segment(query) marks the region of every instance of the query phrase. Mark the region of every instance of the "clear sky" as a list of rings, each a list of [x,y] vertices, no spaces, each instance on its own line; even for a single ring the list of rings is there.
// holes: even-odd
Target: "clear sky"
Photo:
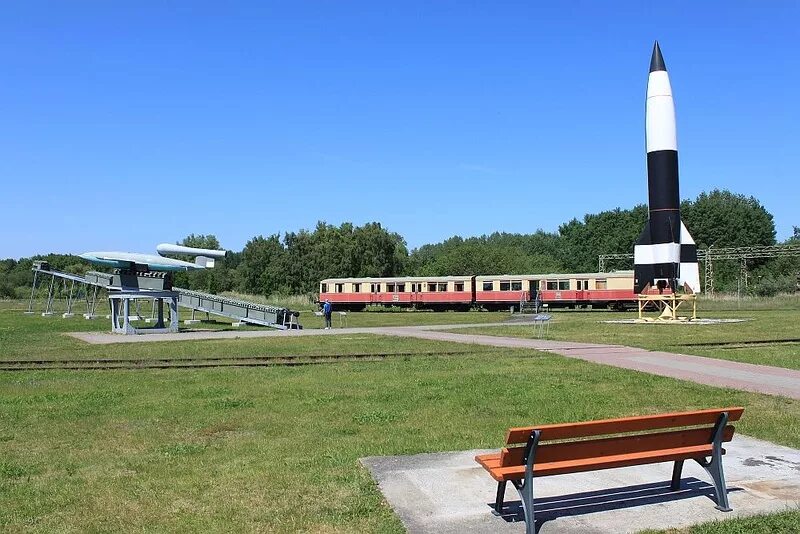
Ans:
[[[330,223],[378,221],[406,238],[411,248],[457,235],[554,230],[573,217],[647,202],[644,138],[645,90],[653,41],[658,38],[672,82],[677,112],[682,199],[719,187],[757,197],[774,216],[779,240],[786,239],[800,222],[797,181],[800,111],[800,47],[797,40],[800,3],[793,1],[753,2],[429,2],[146,2],[45,2],[32,0],[4,3],[0,29],[0,257],[94,250],[154,251],[156,243],[177,241],[190,233],[216,234],[225,248],[240,250],[250,237],[313,227],[319,219]]]

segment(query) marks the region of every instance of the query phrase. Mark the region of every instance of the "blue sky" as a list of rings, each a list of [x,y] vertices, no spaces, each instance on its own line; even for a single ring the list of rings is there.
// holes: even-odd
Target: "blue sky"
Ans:
[[[152,252],[159,241],[175,242],[190,233],[215,234],[226,248],[240,250],[250,237],[313,227],[319,219],[330,223],[378,221],[406,238],[410,248],[451,237],[506,232],[554,231],[572,217],[647,202],[644,138],[644,100],[652,43],[658,38],[671,78],[677,111],[682,199],[719,187],[757,197],[774,216],[779,240],[786,239],[800,222],[796,181],[800,115],[797,30],[798,2],[669,2],[664,10],[649,2],[128,2],[24,2],[4,3],[0,26],[0,181],[0,257],[93,250]]]

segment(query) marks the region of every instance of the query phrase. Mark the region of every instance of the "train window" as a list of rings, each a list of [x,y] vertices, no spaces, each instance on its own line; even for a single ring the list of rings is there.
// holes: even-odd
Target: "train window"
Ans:
[[[483,291],[493,291],[494,282],[492,281],[484,281],[482,287],[483,287]]]
[[[326,293],[328,292],[327,283],[322,283],[321,286],[321,293]]]
[[[454,291],[459,292],[463,292],[464,290],[464,282],[455,282],[454,285]]]
[[[396,284],[396,292],[404,292],[405,290],[405,283],[400,283]]]
[[[559,280],[558,283],[558,289],[561,290],[569,290],[569,280]]]
[[[361,284],[359,283],[353,283],[352,288],[353,286],[353,292],[355,293],[359,293]]]
[[[514,291],[521,291],[522,289],[522,281],[512,281],[511,284],[511,290]]]
[[[607,280],[603,279],[597,279],[595,283],[596,289],[607,289]]]
[[[439,283],[438,286],[438,291],[443,292],[447,292],[447,283]]]
[[[372,283],[371,286],[371,292],[374,293],[379,293],[380,291],[380,283]]]
[[[428,291],[431,292],[436,292],[437,288],[437,284],[435,283],[429,283],[428,286]]]
[[[547,281],[546,285],[546,289],[549,290],[557,290],[558,288],[558,282],[556,281]]]
[[[339,283],[335,284],[335,292],[338,293],[342,293],[343,291],[344,284],[342,283]]]
[[[500,281],[500,291],[509,291],[510,289],[510,282],[506,281]]]
[[[584,290],[588,290],[589,288],[589,282],[588,280],[584,280],[583,284],[583,288]]]
[[[387,283],[387,287],[386,291],[390,293],[396,292],[395,291],[395,284],[393,283]]]

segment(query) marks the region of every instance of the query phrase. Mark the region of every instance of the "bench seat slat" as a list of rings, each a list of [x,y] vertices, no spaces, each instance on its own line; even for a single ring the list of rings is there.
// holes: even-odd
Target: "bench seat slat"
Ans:
[[[657,463],[706,457],[712,455],[712,444],[699,445],[661,450],[650,450],[636,453],[622,454],[574,460],[558,461],[542,463],[534,463],[533,470],[534,477],[598,470],[653,463]],[[525,465],[519,465],[504,467],[500,467],[500,453],[475,456],[476,461],[484,467],[497,482],[524,479]]]
[[[721,412],[728,411],[730,423],[739,420],[743,414],[744,408],[740,407],[729,408],[642,416],[561,424],[518,427],[509,429],[506,438],[506,444],[525,444],[532,430],[537,429],[542,431],[540,441],[587,437],[611,434],[703,425],[713,425]]]

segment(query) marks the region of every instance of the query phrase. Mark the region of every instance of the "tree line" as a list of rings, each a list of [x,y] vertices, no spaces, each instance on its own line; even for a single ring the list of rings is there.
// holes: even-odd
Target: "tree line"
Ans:
[[[315,293],[320,279],[336,277],[377,277],[419,275],[433,276],[499,274],[526,274],[597,271],[599,254],[630,253],[648,218],[647,205],[638,205],[628,209],[617,209],[584,216],[582,220],[573,219],[561,225],[556,232],[537,231],[531,234],[495,233],[478,237],[452,237],[440,243],[425,245],[409,251],[403,237],[375,222],[357,226],[347,222],[337,226],[319,222],[314,229],[252,237],[241,251],[232,252],[213,269],[176,274],[174,285],[214,293],[231,291],[268,296]],[[681,203],[682,218],[700,249],[777,244],[773,216],[754,198],[717,189]],[[94,268],[75,256],[51,254],[44,256],[0,261],[0,298],[25,298],[30,287],[32,261],[46,259],[56,269],[78,274]],[[748,267],[752,276],[751,292],[765,295],[796,290],[800,262],[799,258],[777,258],[769,260],[752,260]],[[714,266],[716,291],[736,290],[740,266],[734,262],[719,262]],[[222,248],[215,235],[191,235],[178,243],[192,247]],[[785,243],[800,243],[800,230],[795,226],[794,236]],[[612,266],[620,269],[632,267],[629,263]]]

